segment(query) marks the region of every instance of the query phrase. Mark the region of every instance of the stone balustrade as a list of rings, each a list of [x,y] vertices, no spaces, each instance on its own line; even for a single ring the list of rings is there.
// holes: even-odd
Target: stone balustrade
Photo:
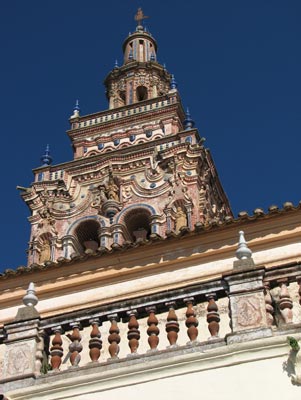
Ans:
[[[241,265],[218,279],[147,296],[99,306],[88,310],[78,310],[70,313],[49,318],[40,318],[33,312],[31,321],[28,317],[21,319],[28,307],[23,307],[14,322],[7,324],[1,332],[2,346],[8,347],[4,359],[3,382],[22,379],[24,370],[16,369],[11,361],[21,354],[24,359],[30,357],[33,361],[32,367],[28,366],[25,376],[30,376],[30,370],[35,379],[41,376],[84,366],[102,365],[134,358],[142,362],[147,357],[169,357],[170,352],[208,351],[215,348],[266,337],[292,333],[301,326],[301,270],[298,264],[267,270],[263,267],[249,267],[243,259]]]
[[[161,101],[151,102],[146,102],[143,106],[135,104],[131,107],[127,107],[126,109],[115,112],[112,110],[104,112],[94,118],[81,118],[80,122],[78,121],[71,123],[71,129],[78,129],[90,126],[93,126],[108,122],[109,121],[113,121],[118,120],[125,117],[143,113],[159,109],[168,106],[177,102],[177,96],[171,96],[167,99],[162,99]]]

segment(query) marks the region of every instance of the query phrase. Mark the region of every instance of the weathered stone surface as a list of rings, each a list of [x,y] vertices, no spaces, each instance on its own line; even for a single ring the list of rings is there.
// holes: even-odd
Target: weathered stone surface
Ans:
[[[15,321],[25,321],[39,318],[40,316],[38,312],[35,307],[20,307],[15,318]]]

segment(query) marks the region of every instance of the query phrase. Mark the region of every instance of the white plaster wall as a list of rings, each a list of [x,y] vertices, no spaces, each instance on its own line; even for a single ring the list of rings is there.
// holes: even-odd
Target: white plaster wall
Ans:
[[[166,378],[105,391],[98,393],[84,394],[86,395],[73,395],[73,399],[82,400],[112,400],[121,399],[125,400],[136,399],[151,400],[156,399],[160,400],[209,399],[213,400],[217,399],[228,400],[256,400],[272,398],[274,400],[299,400],[301,397],[301,388],[291,384],[290,379],[283,370],[282,365],[286,358],[282,357],[281,358],[259,361],[242,364],[200,372]]]

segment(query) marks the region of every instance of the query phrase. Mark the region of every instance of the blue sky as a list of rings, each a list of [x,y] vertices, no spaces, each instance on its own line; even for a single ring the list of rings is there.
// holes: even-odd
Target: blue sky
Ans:
[[[65,131],[76,99],[79,97],[82,115],[106,109],[108,105],[104,93],[103,80],[114,64],[115,59],[122,61],[122,43],[129,31],[135,30],[134,15],[139,5],[150,18],[145,23],[159,45],[158,58],[176,78],[184,106],[188,106],[202,136],[206,137],[206,145],[210,148],[222,182],[236,216],[241,209],[251,212],[257,207],[268,208],[272,203],[281,206],[286,200],[297,204],[301,198],[300,175],[301,115],[300,111],[301,89],[301,54],[300,49],[301,27],[301,0],[217,0],[213,1],[193,0],[180,1],[176,0],[116,0],[112,1],[88,0],[84,2],[77,0],[4,0],[1,5],[0,26],[1,59],[0,68],[0,95],[2,155],[0,159],[2,176],[1,204],[2,216],[0,270],[26,264],[26,250],[29,237],[28,209],[19,196],[16,185],[29,186],[32,181],[32,168],[39,166],[46,144],[50,143],[54,164],[72,159],[70,143]]]

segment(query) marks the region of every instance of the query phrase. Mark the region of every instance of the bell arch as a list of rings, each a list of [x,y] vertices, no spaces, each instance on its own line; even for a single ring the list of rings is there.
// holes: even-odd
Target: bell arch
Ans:
[[[124,226],[129,236],[132,241],[136,241],[140,239],[144,240],[148,238],[153,231],[153,216],[156,215],[155,209],[151,206],[144,204],[136,204],[128,207],[123,210],[119,215],[116,221],[116,223]]]
[[[71,242],[75,244],[74,252],[84,253],[87,249],[88,250],[96,251],[100,244],[100,228],[105,226],[105,222],[97,216],[90,216],[81,218],[73,223],[69,228],[65,237],[71,239]],[[71,253],[71,250],[68,251]]]

